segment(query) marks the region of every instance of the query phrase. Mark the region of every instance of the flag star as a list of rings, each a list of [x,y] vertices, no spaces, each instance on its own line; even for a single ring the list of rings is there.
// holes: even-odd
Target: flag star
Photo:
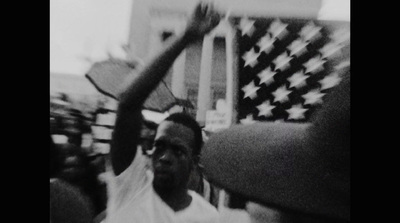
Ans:
[[[331,43],[326,44],[324,47],[319,50],[322,55],[322,58],[326,58],[329,57],[339,51],[339,50],[343,47],[339,45],[334,43],[335,42],[331,42]]]
[[[289,89],[290,88],[294,87],[299,88],[303,87],[306,83],[305,80],[310,76],[305,75],[300,71],[298,72],[297,72],[290,77],[289,76],[288,80],[290,83]]]
[[[309,104],[314,105],[312,104],[322,103],[322,98],[325,94],[320,92],[318,89],[316,90],[310,91],[302,96],[305,100],[304,105]]]
[[[242,36],[246,35],[251,36],[255,30],[254,25],[255,21],[253,20],[249,20],[248,18],[244,18],[240,20],[239,26],[241,30],[242,34]]]
[[[339,73],[332,73],[331,75],[325,76],[326,77],[318,82],[321,84],[321,90],[323,90],[334,87],[335,86],[340,83],[341,79],[338,74]]]
[[[270,102],[271,101],[265,101],[265,102],[257,106],[256,106],[259,111],[258,117],[259,116],[265,115],[263,116],[267,117],[270,117],[274,114],[272,114],[272,108],[273,110],[276,106],[271,105]]]
[[[276,58],[273,62],[275,65],[275,70],[280,69],[282,71],[286,69],[289,64],[288,63],[292,58],[293,57],[289,57],[286,53],[287,52],[283,52],[281,55]]]
[[[259,88],[260,90],[260,87],[256,87],[254,84],[254,81],[250,82],[249,84],[242,88],[242,90],[245,94],[243,99],[248,98],[246,97],[250,97],[251,99],[255,99],[253,98],[257,97],[257,93],[256,93]]]
[[[273,72],[269,66],[268,68],[263,70],[262,72],[257,75],[260,79],[260,83],[259,84],[265,83],[266,87],[267,86],[274,81],[273,76],[278,72]]]
[[[273,46],[274,41],[275,40],[268,35],[263,36],[261,39],[260,39],[258,43],[257,43],[260,48],[260,52],[263,51],[267,53],[269,53],[271,50]]]
[[[248,114],[245,119],[241,119],[240,122],[240,123],[245,125],[248,124],[252,124],[257,122],[253,119],[253,118],[252,114]]]
[[[310,41],[313,39],[319,38],[321,35],[320,30],[323,28],[316,26],[312,21],[302,28],[299,34],[305,41]]]
[[[303,119],[305,118],[304,114],[308,109],[303,108],[301,104],[296,104],[298,105],[293,105],[291,108],[286,110],[287,113],[289,114],[288,119]]]
[[[308,44],[308,43],[301,40],[302,39],[298,39],[294,41],[288,46],[288,48],[290,51],[290,56],[296,55],[298,56],[302,54],[306,51],[306,47]]]
[[[345,29],[341,29],[337,30],[332,34],[331,33],[330,37],[336,44],[341,44],[346,41],[350,39],[350,34],[349,30]]]
[[[245,65],[243,66],[251,65],[249,66],[253,67],[258,63],[257,59],[260,54],[261,53],[256,53],[253,47],[251,50],[246,52],[243,56],[242,58],[245,60]]]
[[[314,57],[305,63],[304,66],[306,69],[305,73],[312,72],[316,73],[317,72],[322,69],[323,69],[323,67],[322,65],[327,61],[323,60],[321,59],[323,58]]]
[[[334,67],[336,69],[334,70],[339,70],[345,68],[345,67],[350,66],[350,61],[348,60],[344,61],[343,61]]]
[[[272,34],[272,38],[282,39],[282,38],[288,34],[288,30],[287,32],[286,27],[289,25],[284,23],[283,23],[278,19],[276,19],[271,25],[268,31]]]
[[[278,101],[282,103],[289,100],[288,95],[292,92],[287,90],[286,86],[282,86],[272,93],[274,96],[275,97],[274,102]]]

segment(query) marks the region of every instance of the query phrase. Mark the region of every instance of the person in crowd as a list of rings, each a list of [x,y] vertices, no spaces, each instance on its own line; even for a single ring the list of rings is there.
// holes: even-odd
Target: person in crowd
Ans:
[[[202,173],[201,167],[196,163],[191,172],[188,184],[188,189],[195,191],[212,204],[213,206],[218,207],[219,190],[213,185],[212,185],[207,181]],[[140,144],[142,149],[142,152],[151,159],[150,153],[153,148],[154,138],[158,125],[155,123],[144,119],[144,124],[142,128],[141,135],[141,140]],[[203,136],[202,139],[203,142]],[[148,162],[151,163],[151,161]]]
[[[183,113],[174,113],[161,122],[157,128],[153,148],[150,154],[151,160],[151,165],[148,164],[140,146],[141,127],[143,120],[141,112],[144,102],[165,76],[175,60],[184,49],[202,38],[219,24],[220,17],[211,4],[200,3],[196,7],[183,33],[181,34],[136,76],[131,81],[127,81],[127,86],[121,91],[117,113],[117,117],[113,134],[110,151],[112,168],[114,175],[109,184],[109,198],[106,222],[111,223],[136,222],[211,222],[218,222],[219,216],[218,211],[198,194],[188,189],[188,184],[191,172],[198,161],[202,142],[202,135],[200,126],[190,115]]]
[[[204,146],[201,163],[204,167],[205,174],[211,182],[226,190],[234,200],[234,207],[246,209],[252,222],[269,222],[308,223],[319,222],[338,223],[350,222],[350,73],[346,73],[340,84],[328,94],[322,108],[315,113],[309,124],[289,123],[257,123],[249,125],[235,126],[211,136]]]
[[[61,156],[56,144],[53,141],[50,135],[50,203],[50,223],[91,223],[94,217],[94,214],[92,205],[88,198],[75,186],[63,180],[58,177],[59,172],[61,169]]]
[[[85,195],[89,197],[93,205],[95,215],[99,214],[106,209],[106,201],[104,198],[107,192],[105,186],[101,185],[98,179],[98,172],[95,167],[91,161],[92,158],[87,155],[81,148],[71,143],[67,143],[61,146],[61,167],[59,172],[58,177],[80,189]]]

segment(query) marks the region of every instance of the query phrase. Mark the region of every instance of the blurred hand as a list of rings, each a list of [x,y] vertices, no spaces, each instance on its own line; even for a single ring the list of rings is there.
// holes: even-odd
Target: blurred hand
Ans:
[[[214,10],[214,6],[212,4],[208,3],[199,3],[196,7],[187,25],[186,29],[185,34],[192,39],[195,40],[202,38],[204,35],[208,33],[218,25],[220,21],[220,15]]]

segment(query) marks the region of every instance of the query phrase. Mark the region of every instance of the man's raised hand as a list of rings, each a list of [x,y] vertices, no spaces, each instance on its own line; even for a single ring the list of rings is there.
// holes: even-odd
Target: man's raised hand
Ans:
[[[202,38],[204,35],[208,33],[218,25],[220,21],[221,17],[219,13],[214,10],[214,6],[212,4],[208,3],[199,3],[196,7],[187,25],[186,29],[185,34],[192,39],[195,40]]]

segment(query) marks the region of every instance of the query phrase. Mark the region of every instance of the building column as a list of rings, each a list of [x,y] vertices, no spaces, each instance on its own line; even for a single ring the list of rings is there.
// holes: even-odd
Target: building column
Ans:
[[[185,86],[185,69],[186,55],[186,51],[184,50],[175,61],[173,65],[172,76],[171,89],[174,96],[178,98],[185,99],[187,98],[187,94]]]
[[[186,99],[187,97],[187,91],[185,85],[185,72],[186,54],[186,50],[185,51],[184,49],[175,61],[173,65],[171,85],[172,91],[175,97],[182,99]],[[186,26],[186,22],[176,22],[174,28],[174,34],[178,34],[183,32]]]
[[[148,53],[149,39],[147,38],[151,31],[150,23],[151,19],[150,10],[150,1],[144,0],[133,0],[131,4],[131,12],[129,28],[129,34],[128,38],[129,42],[128,60],[135,60],[139,59],[143,61],[146,57],[147,59]]]
[[[210,99],[211,82],[212,62],[213,49],[213,45],[214,35],[206,35],[203,40],[203,41],[200,70],[198,94],[197,109],[196,119],[200,125],[204,125],[206,117],[206,111],[211,108]]]
[[[162,32],[161,30],[152,28],[149,39],[149,47],[147,56],[145,60],[148,61],[150,60],[159,53],[163,46],[162,41],[162,35],[161,37]]]
[[[230,125],[234,124],[236,119],[236,112],[235,108],[236,106],[237,86],[237,82],[235,74],[236,70],[235,68],[237,64],[234,60],[235,53],[234,50],[234,46],[235,30],[229,21],[226,21],[224,24],[226,28],[225,36],[226,50],[226,100],[229,122],[229,126]]]

